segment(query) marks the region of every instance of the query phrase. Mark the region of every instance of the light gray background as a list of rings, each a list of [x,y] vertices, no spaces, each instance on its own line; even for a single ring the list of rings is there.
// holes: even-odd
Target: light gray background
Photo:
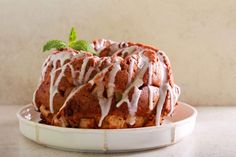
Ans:
[[[0,104],[25,104],[31,102],[33,92],[37,84],[40,72],[41,64],[49,53],[41,53],[43,43],[50,39],[58,39],[67,40],[67,36],[71,27],[76,26],[80,38],[90,40],[98,38],[106,38],[120,41],[124,40],[142,42],[160,47],[163,50],[168,54],[172,64],[176,83],[182,88],[181,100],[189,103],[193,105],[236,105],[236,44],[236,1],[232,0],[227,0],[223,1],[219,0],[210,1],[200,0],[182,0],[178,1],[164,0],[88,0],[84,1],[80,0],[43,0],[39,1],[25,0],[0,0]]]

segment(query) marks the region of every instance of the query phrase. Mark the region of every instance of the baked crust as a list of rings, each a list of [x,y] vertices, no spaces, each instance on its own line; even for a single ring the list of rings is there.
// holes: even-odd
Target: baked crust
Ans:
[[[94,56],[86,52],[80,52],[70,49],[65,49],[61,51],[55,51],[45,62],[42,69],[42,75],[40,83],[34,94],[34,104],[38,110],[44,123],[56,126],[78,128],[100,128],[109,129],[132,128],[160,125],[165,117],[172,114],[180,93],[179,87],[174,84],[170,62],[168,58],[163,52],[156,48],[139,43],[123,42],[119,43],[104,39],[93,41],[94,50],[100,51],[98,56]]]

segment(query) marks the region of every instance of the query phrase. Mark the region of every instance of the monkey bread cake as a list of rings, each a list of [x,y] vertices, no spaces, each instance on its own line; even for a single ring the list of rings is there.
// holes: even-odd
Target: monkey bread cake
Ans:
[[[96,55],[86,51],[63,47],[58,50],[54,50],[45,61],[43,64],[40,81],[33,97],[33,104],[36,110],[40,112],[42,121],[40,122],[50,125],[75,128],[108,129],[115,129],[143,127],[161,125],[165,118],[172,115],[177,104],[180,93],[180,88],[174,84],[173,76],[170,62],[166,54],[157,48],[143,44],[130,42],[115,42],[110,40],[100,39],[92,42],[90,45],[94,50]]]

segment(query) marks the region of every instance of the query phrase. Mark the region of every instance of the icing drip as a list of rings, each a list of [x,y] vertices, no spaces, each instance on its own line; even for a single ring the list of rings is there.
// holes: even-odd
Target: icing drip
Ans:
[[[71,59],[77,58],[85,55],[83,54],[77,54],[73,52],[73,53],[68,52],[64,51],[62,51],[62,52],[50,55],[49,61],[43,69],[42,71],[44,77],[47,67],[48,66],[52,64],[53,67],[52,68],[50,75],[50,81],[49,98],[49,102],[50,112],[53,113],[54,113],[53,104],[53,100],[55,95],[58,91],[58,86],[60,82],[64,75],[64,72],[66,68],[70,63],[70,62],[64,65],[65,61]],[[56,80],[55,81],[55,76],[57,71],[61,71],[60,72]],[[58,60],[61,66],[60,68],[57,68],[57,66]],[[72,78],[74,74],[75,76],[73,69],[72,72]],[[70,66],[68,67],[72,68],[74,67]]]
[[[113,97],[114,93],[115,84],[115,77],[118,71],[121,70],[120,63],[121,62],[116,62],[118,63],[115,63],[110,73],[109,74],[109,78],[107,90],[106,89],[107,94],[107,98],[103,96],[104,91],[105,89],[103,80],[103,76],[100,80],[98,86],[97,93],[100,106],[101,110],[101,117],[98,126],[101,127],[103,120],[107,115],[109,112]]]
[[[138,105],[138,101],[140,97],[142,91],[137,88],[139,87],[135,86],[134,89],[134,93],[133,93],[131,102],[127,101],[129,102],[127,102],[130,116],[129,123],[130,125],[134,125],[136,120],[135,114],[137,110]]]
[[[86,85],[87,84],[82,84],[84,85],[80,85],[74,88],[66,99],[64,103],[60,109],[60,111],[64,108],[66,107],[68,101],[79,91],[82,87]],[[87,83],[91,83],[89,84],[94,85],[95,81],[96,80],[100,77],[103,76],[102,78],[103,78],[106,72],[107,72],[110,67],[110,66],[104,69],[100,72],[96,74],[93,78],[94,79],[92,79]]]
[[[168,83],[167,88],[168,92],[169,90],[170,98],[170,104],[171,108],[170,111],[168,115],[172,114],[172,111],[173,113],[175,102],[174,104],[175,99],[174,101],[175,97],[174,99],[174,94],[172,89],[170,85]]]
[[[94,69],[94,67],[89,67],[89,68],[86,74],[85,73],[84,82],[88,82],[89,79],[91,74],[92,74],[92,73]]]
[[[152,110],[154,106],[153,103],[153,91],[151,87],[152,83],[152,78],[153,70],[152,66],[153,67],[152,63],[150,63],[148,68],[149,70],[148,84],[149,98],[149,109]]]
[[[90,45],[98,52],[101,52],[104,48],[111,44],[116,43],[114,41],[103,39],[97,39],[99,40],[95,40],[93,43],[93,44]]]
[[[128,77],[128,81],[127,85],[129,85],[132,79],[132,78],[134,67],[135,60],[132,58],[130,59],[129,72]]]
[[[122,95],[122,99],[118,102],[116,106],[118,107],[124,102],[128,100],[128,94],[132,88],[136,86],[138,87],[142,86],[143,82],[143,76],[145,73],[148,67],[147,60],[149,59],[145,57],[145,61],[143,61],[144,63],[142,64],[144,64],[143,66],[140,70],[135,79],[128,87],[124,92]]]
[[[170,107],[171,107],[170,111],[168,115],[171,115],[174,109],[174,107],[178,99],[180,92],[176,92],[176,91],[180,91],[178,86],[174,85],[174,88],[172,88],[168,82],[167,77],[167,68],[165,64],[164,65],[164,60],[163,56],[158,53],[158,59],[160,60],[161,76],[161,85],[159,91],[160,96],[159,99],[157,106],[156,117],[156,125],[160,125],[161,118],[161,114],[165,101],[167,93],[168,91],[170,95]]]
[[[64,62],[72,57],[72,54],[67,52],[60,52],[62,53],[53,54],[50,58],[50,62],[52,62],[53,67],[50,74],[50,87],[49,91],[50,93],[49,102],[50,112],[53,113],[54,113],[53,107],[53,103],[54,95],[55,95],[57,91],[58,85],[64,73],[64,71],[66,68],[66,66],[64,66]],[[63,66],[64,67],[61,70],[61,72],[55,82],[55,86],[54,84],[54,80],[56,72],[57,61],[59,61],[61,65],[62,66]]]
[[[153,67],[152,63],[150,63],[148,69],[149,69],[149,73],[148,77],[149,75],[148,80],[148,85],[151,85],[152,83],[152,78],[153,68],[151,67]]]
[[[153,102],[153,92],[154,92],[152,88],[153,87],[149,85],[148,87],[149,93],[149,109],[152,110],[153,110],[154,107]]]
[[[138,53],[138,68],[141,69],[143,65],[143,61],[141,53],[144,51],[140,51],[142,52]]]
[[[40,83],[34,92],[33,95],[33,101],[32,99],[33,105],[36,111],[38,111],[39,110],[36,104],[35,98],[36,100],[35,96],[36,98],[36,93],[39,88],[40,85]]]
[[[49,59],[50,61],[50,56],[48,56],[48,57],[44,62],[41,68],[41,72],[42,70],[41,75],[41,76],[38,83],[37,87],[33,94],[33,102],[34,108],[38,111],[39,110],[37,106],[35,101],[36,93],[40,86],[40,85],[44,79],[45,78],[45,74],[47,69],[50,64]]]
[[[139,56],[142,57],[142,60],[140,60],[141,62],[139,63],[141,68],[135,79],[128,87],[124,92],[122,95],[122,99],[118,102],[116,106],[118,107],[125,102],[127,103],[129,110],[129,111],[133,111],[129,113],[131,117],[135,116],[134,115],[134,113],[131,113],[135,110],[136,112],[137,108],[137,105],[134,104],[137,104],[140,96],[140,93],[138,93],[142,91],[136,89],[140,88],[139,87],[143,85],[143,77],[148,67],[148,58],[144,56]],[[133,89],[134,87],[134,91],[131,102],[129,100],[128,95],[131,89]],[[132,118],[131,119],[130,123],[131,125],[135,123],[135,118]],[[136,106],[136,110],[135,108]]]
[[[173,113],[174,109],[174,107],[179,97],[180,93],[180,88],[176,85],[174,85],[173,89],[169,84],[168,86],[168,90],[170,93],[170,100],[171,98],[170,103],[171,103],[170,106],[171,104],[171,109],[168,115],[169,116]]]
[[[129,55],[134,52],[135,52],[136,48],[136,46],[132,46],[125,48],[122,52],[121,58],[122,57],[123,58],[125,54],[128,55]]]
[[[98,85],[97,94],[101,110],[101,118],[100,118],[98,126],[100,127],[102,124],[102,122],[105,117],[105,115],[107,115],[109,111],[109,110],[107,109],[111,107],[106,105],[109,105],[111,103],[111,99],[104,98],[103,96],[104,88],[104,84],[102,80],[102,78],[100,82]]]
[[[58,86],[61,80],[64,75],[64,73],[66,69],[67,65],[66,65],[61,68],[63,69],[60,69],[61,71],[54,84],[54,81],[55,75],[58,70],[51,72],[51,77],[50,88],[50,92],[49,90],[50,94],[49,101],[50,107],[49,105],[50,109],[50,112],[53,113],[54,113],[53,106],[53,100],[55,95],[58,91]]]
[[[72,90],[66,99],[64,103],[60,109],[58,110],[60,111],[65,107],[66,107],[68,101],[82,88],[82,86],[78,86],[78,87],[72,89]]]
[[[70,64],[68,64],[68,66],[71,70],[71,74],[73,82],[74,85],[78,85],[78,84],[75,78],[76,77],[74,67]]]
[[[114,92],[115,84],[114,85],[115,81],[115,77],[117,73],[117,72],[121,70],[120,63],[121,62],[116,62],[118,63],[115,63],[112,70],[109,75],[109,79],[108,86],[107,95],[108,97],[112,97]]]
[[[40,69],[42,69],[41,72],[42,70],[41,77],[40,79],[42,80],[40,81],[44,80],[46,71],[51,62],[50,61],[50,57],[52,56],[49,56],[45,61],[43,64],[42,68]]]
[[[79,77],[79,81],[78,79],[79,84],[82,84],[83,82],[83,80],[85,72],[87,65],[88,62],[90,58],[89,57],[85,57],[83,61],[82,68],[81,66]]]
[[[107,58],[108,57],[104,57],[100,59],[99,62],[98,66],[97,66],[99,69],[102,64],[104,60],[105,61]]]
[[[105,68],[94,76],[93,79],[92,79],[87,83],[91,83],[89,84],[94,85],[94,83],[97,83],[98,85],[97,80],[100,78],[104,78],[104,76],[108,70],[112,65],[109,66]],[[99,79],[99,81],[100,81],[100,80]]]
[[[35,99],[36,99],[36,93],[39,88],[40,85],[40,83],[34,92],[33,95],[33,101],[32,99],[33,105],[36,111],[39,111],[38,107],[37,107]]]
[[[162,56],[159,55],[161,54],[157,52],[158,54],[158,59],[160,63],[161,80],[161,84],[159,90],[159,99],[157,104],[156,119],[156,125],[160,125],[161,112],[164,104],[165,102],[167,91],[167,71],[165,63],[164,65],[164,60]]]

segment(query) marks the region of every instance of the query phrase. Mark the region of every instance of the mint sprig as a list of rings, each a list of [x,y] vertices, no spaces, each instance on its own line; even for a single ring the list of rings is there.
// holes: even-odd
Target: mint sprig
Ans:
[[[91,53],[96,55],[96,52],[93,48],[88,41],[84,40],[78,40],[80,41],[76,41],[72,43],[71,44],[71,48],[72,48],[79,51],[81,50],[89,52],[91,52]]]
[[[77,38],[76,31],[74,27],[73,26],[70,32],[68,46],[67,45],[64,41],[58,40],[51,40],[46,43],[43,48],[43,52],[48,51],[52,49],[62,50],[63,49],[68,47],[78,51],[86,51],[91,53],[95,55],[96,55],[96,51],[94,49],[90,44],[88,41],[84,40],[77,40]]]
[[[43,52],[50,50],[54,48],[58,50],[60,50],[67,47],[66,43],[64,41],[58,40],[51,40],[47,42],[43,47]]]
[[[71,44],[76,41],[77,36],[76,35],[76,31],[74,27],[72,27],[69,37],[69,47],[71,47]]]

